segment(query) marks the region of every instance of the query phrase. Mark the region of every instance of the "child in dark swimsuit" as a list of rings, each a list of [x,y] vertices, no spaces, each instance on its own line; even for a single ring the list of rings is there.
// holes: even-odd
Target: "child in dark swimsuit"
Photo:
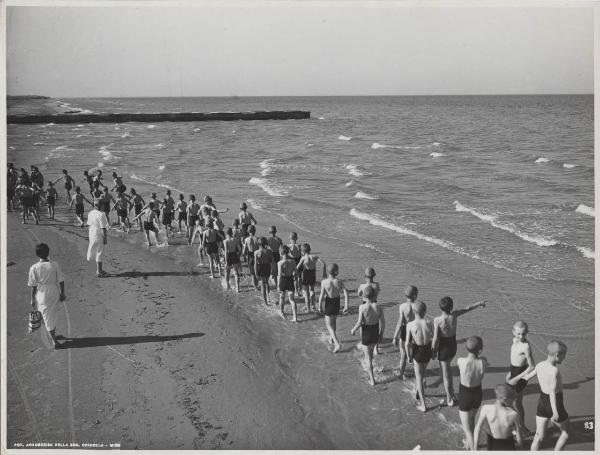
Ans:
[[[242,247],[239,239],[233,237],[233,232],[232,228],[227,228],[227,235],[223,243],[223,245],[226,257],[226,272],[225,279],[227,287],[227,290],[231,290],[229,283],[231,267],[233,268],[235,278],[236,290],[239,294],[239,276],[241,272],[240,267],[240,255],[242,251]]]
[[[341,345],[338,340],[336,332],[337,324],[337,317],[340,311],[340,296],[343,291],[345,301],[344,314],[348,309],[348,294],[343,281],[337,278],[339,271],[337,263],[332,263],[327,268],[327,278],[321,282],[321,291],[319,299],[319,311],[322,312],[324,310],[326,326],[330,336],[328,341],[334,345],[333,353],[341,350]]]
[[[187,204],[184,199],[184,195],[179,193],[179,200],[176,204],[175,208],[178,213],[178,234],[182,234],[181,223],[183,222],[186,227],[186,231],[188,230],[187,221]]]
[[[129,213],[133,205],[135,215],[136,217],[140,214],[144,207],[145,203],[141,195],[136,192],[134,188],[131,188],[130,191],[132,198],[132,206],[129,207]],[[141,218],[138,218],[138,222],[140,231],[142,231],[143,227]]]
[[[286,245],[282,245],[279,251],[282,258],[277,264],[278,270],[277,277],[277,286],[280,294],[279,296],[280,314],[285,321],[284,304],[285,306],[285,294],[287,293],[288,298],[292,307],[292,322],[298,322],[297,317],[297,307],[294,299],[295,285],[295,281],[297,274],[295,261],[289,256],[289,249]]]
[[[202,226],[199,218],[196,218],[195,223],[192,229],[192,233],[191,238],[188,245],[192,245],[197,235],[200,241],[198,248],[198,253],[200,262],[199,262],[198,266],[204,266],[204,249],[202,241],[203,226]]]
[[[247,262],[250,274],[251,275],[254,288],[254,290],[258,290],[258,279],[255,270],[255,258],[254,254],[259,248],[259,241],[255,234],[256,229],[254,225],[252,225],[248,228],[249,230],[249,236],[243,240],[243,251],[242,255],[246,257]],[[233,224],[236,226],[236,221],[238,221],[237,225],[239,226],[239,221],[236,219]],[[235,238],[236,228],[234,226],[233,232]],[[238,229],[240,236],[241,238],[241,230]]]
[[[292,232],[290,235],[290,242],[288,246],[290,252],[290,256],[295,262],[297,267],[299,263],[302,256],[301,249],[299,245],[297,244],[298,236],[296,232]],[[303,268],[297,269],[296,284],[296,288],[298,297],[302,296],[301,289],[302,289],[301,280],[302,272]]]
[[[71,196],[70,192],[76,184],[72,177],[68,175],[68,171],[65,169],[62,170],[63,175],[54,181],[53,184],[56,184],[60,179],[64,180],[65,189],[67,194],[67,203],[71,205]]]
[[[506,380],[507,384],[513,387],[516,394],[515,404],[515,408],[519,416],[521,426],[526,434],[531,433],[524,424],[523,392],[528,382],[522,378],[535,369],[535,364],[532,355],[532,350],[530,345],[526,338],[528,331],[528,325],[522,321],[517,321],[513,327],[513,341],[511,346],[510,361],[510,371],[507,375]]]
[[[84,227],[85,224],[84,219],[84,206],[83,202],[85,201],[89,203],[93,208],[93,203],[83,196],[80,191],[81,191],[79,185],[75,189],[75,195],[74,195],[70,205],[71,206],[75,203],[75,213],[77,218],[80,223],[80,227]]]
[[[456,338],[457,323],[458,317],[471,311],[479,307],[485,307],[485,301],[478,302],[463,309],[453,311],[453,300],[449,297],[444,297],[438,302],[443,314],[434,318],[433,348],[436,353],[440,365],[440,369],[446,395],[446,402],[448,406],[454,406],[456,399],[454,395],[452,376],[450,369],[450,365],[452,360],[456,354],[457,349]]]
[[[487,404],[482,406],[474,432],[474,447],[478,448],[478,443],[482,425],[486,423],[488,428],[487,435],[487,450],[501,450],[512,451],[522,448],[522,442],[521,429],[517,412],[512,407],[515,397],[513,389],[509,386],[505,384],[500,384],[495,387],[496,402],[492,404]],[[516,444],[513,436],[513,432],[516,436]]]
[[[269,290],[269,278],[271,274],[272,250],[267,249],[268,243],[266,237],[261,237],[259,241],[259,249],[254,254],[254,259],[255,273],[260,281],[263,300],[266,305],[269,305],[268,296]]]
[[[408,356],[405,345],[406,339],[406,327],[408,323],[414,320],[414,307],[418,294],[418,290],[416,286],[411,285],[406,287],[404,292],[407,300],[399,306],[399,317],[392,341],[392,345],[398,345],[400,352],[400,378],[404,380],[404,374],[407,362]]]
[[[187,206],[187,223],[189,232],[188,233],[189,238],[188,239],[190,245],[191,245],[192,237],[196,224],[196,220],[200,218],[200,205],[196,201],[195,195],[191,194],[189,198],[189,202]]]
[[[379,283],[374,281],[374,278],[376,274],[373,267],[367,267],[365,270],[365,276],[366,282],[360,285],[359,286],[357,291],[358,297],[363,296],[364,290],[368,287],[373,288],[374,294],[372,298],[373,302],[377,303],[377,297],[380,291],[380,287]],[[378,356],[378,345],[376,345],[373,354]]]
[[[426,409],[424,398],[424,381],[425,371],[428,363],[432,357],[432,349],[431,345],[432,335],[432,330],[430,322],[424,319],[426,311],[426,304],[418,300],[414,305],[414,309],[415,319],[407,324],[406,329],[406,340],[405,347],[409,357],[414,361],[414,365],[416,389],[415,398],[421,402],[416,408],[425,413]]]
[[[373,299],[375,293],[373,287],[366,287],[362,292],[363,302],[359,307],[357,324],[350,330],[352,335],[361,327],[361,342],[359,346],[365,353],[365,357],[368,361],[368,365],[369,383],[374,386],[376,384],[373,372],[373,352],[376,345],[382,340],[385,327],[385,320],[383,312],[383,308],[379,307]]]
[[[483,342],[481,338],[477,336],[468,337],[466,344],[468,356],[457,359],[457,363],[460,373],[460,382],[458,402],[459,406],[459,415],[466,438],[469,450],[477,450],[474,446],[473,432],[476,414],[481,404],[482,398],[482,381],[487,365],[487,361],[484,357],[480,357],[483,347]]]
[[[209,260],[209,264],[211,276],[211,278],[215,278],[214,271],[215,267],[218,271],[219,275],[223,274],[222,273],[221,266],[218,255],[218,246],[219,236],[217,231],[213,228],[213,224],[212,220],[208,220],[206,225],[206,229],[203,233],[202,238],[202,243]]]
[[[55,204],[58,197],[57,191],[54,187],[52,181],[47,181],[48,188],[46,191],[46,200],[48,207],[48,214],[49,218],[53,220],[55,215]]]
[[[276,226],[271,226],[268,231],[270,235],[267,239],[269,247],[273,254],[273,261],[271,265],[271,275],[274,281],[277,282],[277,272],[278,270],[277,265],[281,259],[280,255],[279,250],[283,243],[282,239],[276,235],[277,231]]]
[[[311,254],[311,249],[310,244],[306,243],[301,246],[301,252],[302,256],[297,266],[297,270],[302,270],[302,280],[301,280],[306,307],[307,312],[317,311],[315,304],[315,295],[316,273],[316,265],[319,261],[323,266],[322,277],[326,278],[326,264],[317,256]]]
[[[150,231],[154,232],[156,238],[157,246],[160,244],[159,234],[158,229],[155,223],[158,224],[158,221],[155,210],[154,202],[149,202],[147,206],[143,209],[141,213],[134,218],[135,219],[143,217],[144,219],[143,226],[147,240],[148,246],[151,246],[150,236],[149,233]]]

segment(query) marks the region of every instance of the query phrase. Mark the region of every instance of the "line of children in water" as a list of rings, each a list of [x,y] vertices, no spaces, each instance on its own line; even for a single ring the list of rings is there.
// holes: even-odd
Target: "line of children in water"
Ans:
[[[19,177],[9,162],[9,173],[15,190],[7,194],[19,197],[25,222],[26,212],[32,213],[38,223],[39,199],[46,198],[49,218],[54,218],[54,206],[59,196],[52,185],[62,178],[65,183],[66,199],[71,207],[74,203],[77,220],[84,226],[84,201],[92,204],[94,199],[102,200],[105,213],[116,209],[119,224],[127,233],[132,225],[127,215],[134,208],[140,230],[144,230],[149,246],[151,231],[159,244],[159,219],[165,228],[165,235],[174,234],[170,223],[177,221],[180,235],[184,224],[190,246],[198,236],[200,241],[198,251],[202,266],[205,255],[208,259],[211,276],[221,275],[224,267],[226,287],[230,290],[230,275],[233,270],[236,291],[240,293],[241,258],[245,261],[255,291],[260,288],[263,302],[269,306],[270,279],[278,292],[279,314],[285,319],[286,296],[291,305],[293,322],[298,322],[297,297],[304,297],[306,313],[317,312],[323,314],[333,352],[338,352],[342,349],[337,333],[337,316],[348,312],[349,296],[343,281],[339,277],[339,266],[334,263],[328,265],[312,252],[309,243],[297,245],[298,235],[292,232],[289,245],[283,244],[275,226],[269,227],[269,237],[256,237],[256,220],[244,202],[240,206],[240,212],[229,228],[225,228],[218,211],[210,196],[205,196],[203,206],[197,203],[193,194],[186,203],[183,193],[176,204],[169,190],[161,203],[153,192],[148,203],[132,188],[128,196],[121,178],[113,172],[115,199],[102,182],[101,170],[93,177],[84,172],[93,200],[88,200],[65,170],[59,179],[48,182],[48,189],[41,193],[39,187],[44,183],[38,168],[32,167],[31,177],[22,168]],[[431,321],[425,318],[427,304],[417,299],[419,289],[411,285],[405,289],[406,301],[399,305],[399,315],[391,343],[400,347],[399,376],[404,380],[407,363],[412,363],[415,376],[414,396],[419,410],[426,412],[424,377],[429,361],[437,358],[446,398],[442,405],[457,406],[468,449],[474,450],[478,447],[481,428],[486,424],[488,450],[514,450],[522,446],[522,433],[530,433],[524,424],[523,391],[531,378],[537,376],[541,391],[536,414],[536,430],[531,449],[537,450],[546,437],[549,424],[556,426],[561,432],[555,447],[558,451],[563,448],[569,436],[568,415],[564,409],[561,378],[558,366],[566,357],[566,345],[558,340],[547,345],[547,359],[535,365],[530,344],[527,340],[528,325],[521,321],[515,322],[506,382],[495,387],[496,402],[482,406],[482,383],[488,363],[482,355],[484,341],[478,336],[469,337],[465,342],[467,355],[456,360],[460,375],[458,398],[454,395],[453,380],[450,365],[457,352],[457,322],[459,317],[486,304],[482,301],[455,311],[452,298],[444,297],[438,302],[442,313]],[[381,285],[374,281],[376,271],[370,266],[365,271],[366,282],[360,285],[356,293],[363,299],[358,309],[357,321],[350,331],[352,335],[361,329],[361,341],[358,346],[363,351],[370,385],[376,384],[373,368],[373,358],[383,340],[385,321],[383,308],[376,303]],[[318,303],[314,303],[318,263],[322,264],[322,277]],[[75,185],[75,195],[69,193]],[[341,295],[345,305],[341,309]]]

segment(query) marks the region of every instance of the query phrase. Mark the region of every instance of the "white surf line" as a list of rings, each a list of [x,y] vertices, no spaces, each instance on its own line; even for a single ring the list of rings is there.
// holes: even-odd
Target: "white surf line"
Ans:
[[[26,395],[24,389],[23,385],[9,356],[7,354],[8,366],[8,370],[12,375],[15,381],[26,411],[33,426],[33,430],[36,438],[38,442],[42,442],[42,437],[38,430],[39,427]]]
[[[68,368],[68,404],[69,420],[71,443],[75,443],[74,419],[73,406],[72,379],[72,361],[71,350],[67,348]],[[67,337],[71,339],[71,329],[69,313],[66,305],[66,301],[62,301],[65,311],[67,326]],[[30,234],[38,243],[42,243],[35,234],[35,233],[27,229],[23,230],[27,239],[35,246],[37,244],[31,239]]]

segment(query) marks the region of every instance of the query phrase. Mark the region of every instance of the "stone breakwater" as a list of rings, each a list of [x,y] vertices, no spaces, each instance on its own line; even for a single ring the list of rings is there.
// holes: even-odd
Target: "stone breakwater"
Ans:
[[[310,111],[256,111],[252,112],[221,112],[199,113],[195,112],[185,113],[110,113],[88,114],[64,114],[42,115],[7,115],[7,124],[42,124],[52,123],[56,124],[67,123],[114,123],[137,122],[180,122],[213,121],[258,120],[275,120],[306,119],[310,118]]]

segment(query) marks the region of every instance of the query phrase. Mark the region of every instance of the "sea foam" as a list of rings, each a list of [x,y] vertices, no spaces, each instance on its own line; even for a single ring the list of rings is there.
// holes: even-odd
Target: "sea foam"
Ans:
[[[559,242],[553,239],[548,239],[538,235],[532,235],[521,232],[517,229],[511,226],[500,223],[497,221],[497,217],[490,215],[484,214],[472,208],[467,207],[463,205],[458,201],[453,201],[457,212],[465,212],[469,213],[483,221],[487,222],[494,227],[511,233],[526,241],[537,244],[539,246],[550,246],[557,245]]]
[[[595,217],[595,208],[587,206],[588,205],[583,204],[579,204],[577,208],[576,207],[575,212],[587,215],[593,217]]]
[[[576,249],[586,258],[594,259],[595,257],[595,251],[591,250],[591,249],[584,247],[577,246]]]
[[[433,152],[429,154],[431,155],[430,156],[435,158],[440,157],[447,156],[443,153],[437,152]]]
[[[564,163],[563,166],[564,168],[569,169],[575,168],[577,166],[574,164],[570,164]]]
[[[549,162],[549,160],[548,158],[540,157],[536,159],[535,162],[536,163],[538,164],[543,163]]]
[[[345,169],[347,169],[349,174],[354,176],[356,177],[360,177],[365,175],[363,172],[359,171],[357,165],[353,164],[349,164],[345,166]]]
[[[346,141],[350,141],[352,138],[353,137],[349,137],[342,135],[341,135],[337,138],[340,140]]]
[[[378,199],[378,197],[372,196],[366,193],[359,191],[353,196],[358,199],[370,200],[374,200]]]
[[[282,197],[287,195],[287,192],[281,188],[279,188],[269,183],[266,179],[254,177],[249,180],[250,184],[257,186],[264,190],[268,194],[275,197]]]
[[[148,124],[147,129],[152,129],[156,128],[156,125],[149,125]]]

